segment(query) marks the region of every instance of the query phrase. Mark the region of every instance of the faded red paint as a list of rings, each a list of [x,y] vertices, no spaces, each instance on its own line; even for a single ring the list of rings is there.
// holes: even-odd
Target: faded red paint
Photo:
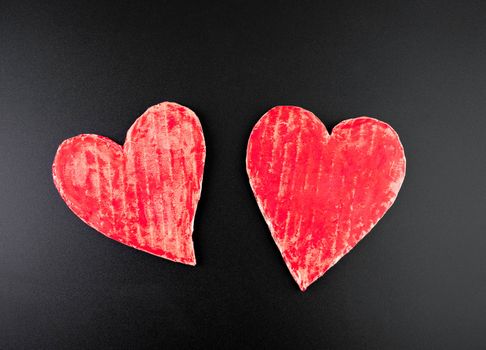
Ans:
[[[273,237],[293,277],[303,291],[347,253],[368,233],[394,202],[405,176],[406,160],[398,135],[388,124],[369,117],[362,117],[346,120],[337,125],[330,136],[324,125],[314,114],[299,107],[281,106],[272,109],[259,120],[252,131],[247,148],[247,169],[252,189]]]
[[[72,211],[86,223],[108,237],[135,248],[174,261],[191,265],[196,263],[192,239],[193,225],[196,208],[200,197],[205,157],[205,144],[201,125],[196,115],[186,107],[174,103],[164,102],[148,109],[132,126],[129,130],[123,147],[107,138],[97,135],[83,134],[64,141],[59,147],[53,165],[53,176],[55,185],[64,200]]]

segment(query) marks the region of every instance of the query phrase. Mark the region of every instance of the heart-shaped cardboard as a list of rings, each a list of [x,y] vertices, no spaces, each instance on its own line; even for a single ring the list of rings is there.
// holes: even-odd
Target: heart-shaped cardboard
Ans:
[[[250,183],[260,209],[270,229],[272,235],[293,277],[303,291],[347,253],[368,233],[394,202],[405,176],[406,160],[398,135],[388,124],[372,118],[364,117],[346,120],[337,125],[330,135],[321,121],[311,112],[295,106],[279,106],[268,111],[257,123],[251,133],[247,149],[246,165]]]
[[[200,196],[205,157],[205,144],[201,125],[196,115],[186,107],[173,103],[165,102],[149,108],[130,128],[123,146],[99,135],[84,134],[65,140],[59,147],[53,163],[53,175],[55,186],[70,209],[87,224],[110,238],[132,247],[173,261],[191,265],[196,263],[192,239],[193,223],[196,209]]]

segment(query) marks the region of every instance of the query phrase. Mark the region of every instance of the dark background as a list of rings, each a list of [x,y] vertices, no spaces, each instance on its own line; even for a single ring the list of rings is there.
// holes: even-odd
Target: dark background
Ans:
[[[98,1],[67,3],[0,1],[0,349],[190,348],[473,349],[486,347],[486,3],[481,1],[325,2],[190,2],[176,1],[146,4],[136,1],[104,6]],[[312,111],[331,127],[350,116],[373,115],[391,124],[400,135],[407,155],[407,177],[395,204],[367,238],[303,294],[287,270],[251,193],[245,169],[245,147],[251,128],[264,112],[279,104],[294,104]],[[202,122],[207,144],[207,157],[201,201],[197,212],[194,236],[198,265],[190,267],[160,259],[111,241],[84,224],[64,204],[52,183],[51,164],[58,145],[66,138],[82,133],[99,133],[122,143],[129,125],[149,106],[166,100],[178,102],[194,110]]]

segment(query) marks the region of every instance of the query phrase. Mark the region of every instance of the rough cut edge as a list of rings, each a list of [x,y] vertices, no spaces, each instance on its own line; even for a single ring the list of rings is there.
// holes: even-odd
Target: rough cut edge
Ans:
[[[111,240],[123,245],[149,254],[158,257],[181,264],[192,266],[196,266],[196,260],[193,237],[194,231],[194,223],[202,191],[202,186],[204,175],[206,152],[206,144],[202,127],[199,119],[195,113],[189,108],[174,102],[165,101],[150,107],[136,119],[128,130],[126,134],[125,140],[122,146],[108,137],[96,134],[82,134],[66,139],[58,147],[53,162],[52,167],[53,181],[55,186],[61,197],[68,207],[74,214],[78,218],[82,220],[87,226]],[[63,146],[73,142],[75,138],[82,137],[94,137],[103,139],[109,143],[110,147],[116,146],[120,147],[124,155],[124,146],[129,134],[136,123],[140,119],[153,108],[161,106],[166,104],[179,106],[185,108],[190,112],[197,122],[201,132],[203,144],[204,156],[202,160],[203,166],[203,172],[199,183],[200,191],[199,191],[194,214],[191,224],[192,258],[186,261],[177,260],[167,256],[155,254],[142,248],[129,244],[123,243],[98,230],[92,226],[85,220],[77,215],[72,208],[72,202],[66,197],[61,185],[61,181],[57,175],[56,164],[57,155]]]
[[[397,132],[387,123],[373,117],[363,116],[346,119],[338,123],[329,133],[325,124],[312,112],[298,106],[286,105],[276,106],[267,111],[257,122],[253,128],[250,134],[247,145],[245,164],[250,186],[256,200],[261,213],[269,229],[275,244],[277,247],[287,268],[302,292],[305,292],[309,286],[315,282],[352,250],[366,237],[394,204],[406,176],[406,158],[403,145]],[[346,124],[358,119],[369,119],[383,124],[394,133],[402,150],[404,163],[404,175],[397,190],[397,194],[391,202],[389,207],[381,217],[380,216],[363,237],[359,240],[355,246],[351,247],[341,256],[335,259],[335,261],[322,273],[307,283],[303,283],[300,276],[292,270],[283,257],[282,249],[274,239],[274,229],[271,220],[265,216],[263,204],[257,196],[249,173],[248,162],[248,151],[252,134],[269,112],[278,108],[297,108],[309,113],[318,121],[323,125],[329,136],[331,136],[333,131],[337,126]]]

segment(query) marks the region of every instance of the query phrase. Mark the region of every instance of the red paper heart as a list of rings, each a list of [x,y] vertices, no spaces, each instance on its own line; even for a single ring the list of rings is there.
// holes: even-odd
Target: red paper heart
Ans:
[[[124,244],[167,259],[186,264],[195,265],[195,257],[192,239],[193,223],[196,209],[200,196],[205,157],[205,144],[201,125],[196,115],[186,107],[174,103],[164,102],[148,109],[142,116],[138,118],[129,130],[123,147],[107,138],[97,135],[84,134],[65,140],[59,147],[53,163],[53,176],[55,185],[64,200],[72,211],[86,223],[105,235]]]
[[[293,277],[303,291],[347,253],[368,233],[394,202],[404,178],[406,161],[403,148],[395,131],[386,123],[367,117],[362,117],[346,120],[337,125],[330,136],[324,125],[314,114],[299,107],[279,106],[268,111],[253,128],[247,148],[247,170],[253,192],[274,239]]]

